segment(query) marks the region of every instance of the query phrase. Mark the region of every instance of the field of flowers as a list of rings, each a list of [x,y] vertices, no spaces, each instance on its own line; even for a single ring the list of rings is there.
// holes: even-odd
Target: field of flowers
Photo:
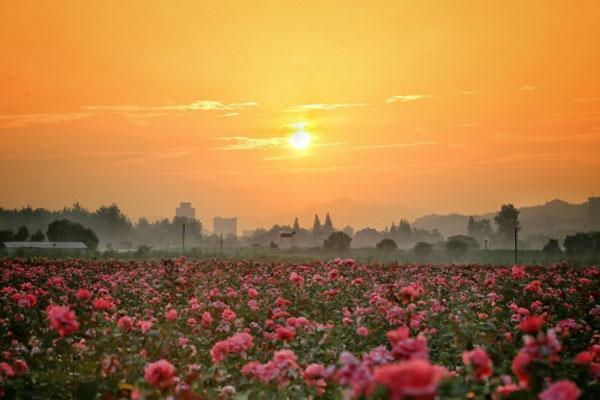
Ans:
[[[600,267],[484,266],[361,264],[341,259],[311,264],[269,263],[248,261],[193,261],[181,259],[146,262],[6,259],[0,262],[0,398],[194,399],[349,398],[431,399],[524,399],[565,400],[600,398]]]

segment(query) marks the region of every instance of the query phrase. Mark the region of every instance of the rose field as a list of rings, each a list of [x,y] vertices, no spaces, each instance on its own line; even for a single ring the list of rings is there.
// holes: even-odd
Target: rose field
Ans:
[[[524,399],[565,400],[600,398],[600,268],[593,266],[537,266],[360,264],[348,259],[306,264],[222,260],[194,261],[183,258],[150,262],[36,259],[27,261],[13,258],[0,261],[0,397],[26,399],[64,398],[205,399],[389,398],[394,399]]]

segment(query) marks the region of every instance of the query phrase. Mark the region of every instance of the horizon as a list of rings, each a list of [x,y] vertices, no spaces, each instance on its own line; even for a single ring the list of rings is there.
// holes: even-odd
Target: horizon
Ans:
[[[205,217],[196,216],[196,220],[201,223],[204,231],[211,231],[213,218],[237,218],[238,236],[242,236],[244,231],[253,231],[257,229],[268,229],[275,225],[286,226],[292,226],[295,218],[299,219],[300,228],[311,229],[314,215],[318,215],[323,220],[329,213],[336,229],[341,230],[348,225],[354,229],[373,228],[379,230],[387,229],[392,223],[397,223],[401,220],[407,220],[412,224],[429,217],[459,216],[464,217],[481,217],[497,212],[501,205],[496,209],[477,213],[469,213],[449,212],[445,213],[429,212],[419,212],[407,209],[405,214],[417,216],[410,217],[403,215],[394,216],[389,211],[383,215],[379,215],[377,219],[380,223],[357,224],[336,218],[336,204],[349,205],[359,207],[373,206],[386,208],[403,207],[402,205],[390,205],[375,203],[358,203],[349,198],[337,198],[327,202],[313,205],[300,210],[294,210],[270,219],[265,218],[252,220],[246,220],[237,215],[216,215]],[[113,202],[102,203],[94,208],[77,201],[56,208],[36,207],[29,204],[17,207],[6,207],[0,204],[0,208],[17,210],[31,207],[33,209],[42,208],[52,211],[58,211],[78,204],[85,209],[92,212],[103,206],[117,205],[121,211],[129,220],[132,224],[136,224],[142,217],[150,222],[154,222],[165,219],[172,220],[175,216],[175,208],[186,201],[179,202],[173,209],[171,214],[162,215],[154,218],[142,215],[133,217],[117,203]],[[563,199],[555,198],[538,204],[514,205],[519,210],[526,208],[541,207],[557,201],[566,203],[570,205],[586,205],[588,198],[583,202],[571,202]],[[370,217],[361,215],[359,219],[366,220]],[[253,221],[262,221],[262,223],[253,224]],[[198,211],[192,201],[190,205]]]
[[[0,30],[0,46],[5,57],[0,69],[5,94],[0,100],[0,133],[3,137],[1,206],[11,208],[31,204],[37,207],[58,208],[77,200],[91,208],[113,201],[134,219],[144,215],[152,220],[169,214],[180,201],[193,201],[200,219],[219,215],[240,217],[251,225],[341,198],[350,198],[357,203],[399,207],[419,213],[479,214],[497,209],[501,204],[532,205],[556,198],[578,203],[600,187],[600,49],[598,45],[600,6],[597,2],[563,3],[532,2],[507,4],[459,2],[444,8],[434,2],[404,3],[372,2],[367,13],[362,5],[329,1],[310,7],[278,2],[222,4],[210,1],[163,6],[113,3],[83,4],[64,1],[44,4],[22,2],[7,4]]]

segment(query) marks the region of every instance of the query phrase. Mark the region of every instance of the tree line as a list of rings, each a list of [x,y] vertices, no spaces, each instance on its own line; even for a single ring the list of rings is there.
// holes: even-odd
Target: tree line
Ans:
[[[186,223],[186,241],[190,246],[200,245],[202,237],[202,224],[198,221],[180,217],[176,217],[170,220],[166,218],[152,222],[143,217],[134,223],[122,212],[116,204],[99,207],[95,212],[82,207],[78,202],[69,207],[58,210],[50,210],[43,208],[26,207],[19,209],[10,209],[0,208],[0,242],[13,241],[41,241],[45,240],[44,234],[51,242],[57,237],[50,234],[50,227],[54,222],[66,220],[70,223],[79,225],[84,229],[88,229],[93,232],[99,242],[110,247],[130,247],[136,244],[144,244],[152,246],[158,246],[181,245],[182,227]],[[70,224],[66,231],[75,232],[80,228]],[[64,221],[58,226],[67,226]],[[88,239],[93,245],[92,235]],[[74,232],[70,237],[77,236]]]

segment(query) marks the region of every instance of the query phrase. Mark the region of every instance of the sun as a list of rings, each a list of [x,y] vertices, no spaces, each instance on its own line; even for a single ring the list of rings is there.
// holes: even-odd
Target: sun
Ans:
[[[291,136],[289,142],[291,147],[297,150],[303,150],[308,148],[310,144],[311,140],[311,136],[303,130],[298,130]]]

